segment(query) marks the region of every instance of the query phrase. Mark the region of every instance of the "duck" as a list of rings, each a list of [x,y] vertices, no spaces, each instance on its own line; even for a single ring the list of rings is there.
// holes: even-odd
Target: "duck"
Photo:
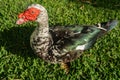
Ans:
[[[61,26],[53,26],[49,27],[48,16],[47,10],[41,5],[39,4],[32,4],[26,8],[23,12],[18,15],[18,19],[16,22],[17,25],[21,25],[22,24],[30,21],[34,21],[38,23],[39,26],[36,27],[32,34],[30,38],[30,45],[35,54],[40,58],[46,62],[54,64],[60,64],[61,68],[65,70],[66,73],[69,73],[69,67],[70,62],[76,60],[74,59],[78,59],[82,54],[83,56],[84,51],[89,49],[95,44],[96,40],[105,34],[113,29],[118,24],[118,20],[109,20],[105,22],[98,23],[91,25],[79,25]]]

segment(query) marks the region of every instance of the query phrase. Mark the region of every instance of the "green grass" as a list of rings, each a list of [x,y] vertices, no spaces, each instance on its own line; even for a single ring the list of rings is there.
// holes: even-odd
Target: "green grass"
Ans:
[[[34,56],[33,52],[30,47],[29,42],[29,38],[32,32],[37,24],[34,22],[27,23],[19,26],[15,24],[15,23],[17,19],[17,15],[24,10],[29,5],[33,3],[38,3],[42,5],[48,10],[49,16],[49,24],[52,25],[57,25],[57,24],[61,25],[82,24],[93,24],[99,22],[106,21],[110,19],[116,19],[120,20],[120,1],[118,0],[97,0],[92,2],[96,2],[96,4],[92,4],[84,3],[80,2],[80,0],[0,0],[0,80],[11,80],[15,79],[36,80],[88,80],[118,80],[120,77],[120,30],[119,28],[120,24],[113,30],[109,33],[97,41],[97,42],[94,46],[94,47],[89,50],[85,51],[85,53],[78,59],[72,62],[71,63],[71,67],[70,74],[66,75],[64,71],[60,69],[59,65],[57,64],[53,64],[47,63],[42,60],[35,55]],[[81,8],[84,4],[84,8],[82,10]]]

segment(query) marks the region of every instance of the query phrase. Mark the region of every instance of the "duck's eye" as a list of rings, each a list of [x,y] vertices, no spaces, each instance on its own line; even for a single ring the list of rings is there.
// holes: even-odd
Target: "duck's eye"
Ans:
[[[36,12],[32,11],[30,12],[33,14]]]

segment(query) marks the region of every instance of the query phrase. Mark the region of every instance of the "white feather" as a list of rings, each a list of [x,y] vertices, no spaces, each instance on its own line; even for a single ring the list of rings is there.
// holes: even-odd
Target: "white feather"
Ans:
[[[80,45],[76,47],[76,50],[85,50],[86,44],[82,45]]]

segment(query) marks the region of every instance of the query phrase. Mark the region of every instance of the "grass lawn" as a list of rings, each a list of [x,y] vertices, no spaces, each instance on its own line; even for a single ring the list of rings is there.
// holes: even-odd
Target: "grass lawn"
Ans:
[[[17,15],[21,12],[26,9],[27,6],[33,3],[38,3],[42,5],[48,10],[49,18],[49,24],[52,25],[57,25],[57,24],[61,25],[82,24],[92,24],[100,22],[109,20],[110,19],[116,19],[120,20],[120,0],[93,0],[93,4],[80,2],[80,0],[0,0],[0,80],[11,80],[15,79],[28,80],[83,80],[116,80],[120,79],[120,29],[120,24],[114,29],[109,33],[97,41],[97,42],[94,46],[94,47],[84,52],[84,54],[78,59],[72,62],[71,63],[71,67],[70,74],[66,75],[64,71],[60,69],[59,65],[57,64],[53,64],[47,63],[42,60],[35,55],[34,56],[33,52],[30,47],[29,42],[29,38],[32,32],[37,25],[36,22],[32,22],[21,25],[20,26],[15,24],[17,19]]]

